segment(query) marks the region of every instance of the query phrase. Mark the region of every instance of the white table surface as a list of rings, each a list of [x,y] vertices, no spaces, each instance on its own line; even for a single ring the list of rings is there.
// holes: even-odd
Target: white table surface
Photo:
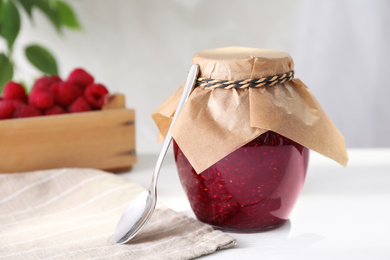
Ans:
[[[390,149],[349,149],[350,160],[348,166],[344,168],[336,163],[318,154],[311,152],[308,172],[304,188],[288,222],[280,228],[262,233],[246,234],[228,233],[237,240],[237,245],[231,249],[219,251],[200,259],[352,259],[390,259]],[[172,209],[194,217],[188,201],[179,180],[171,149],[164,162],[160,175],[158,189],[159,200]],[[146,188],[149,184],[157,156],[157,155],[138,155],[138,161],[131,172],[119,174],[140,184]]]

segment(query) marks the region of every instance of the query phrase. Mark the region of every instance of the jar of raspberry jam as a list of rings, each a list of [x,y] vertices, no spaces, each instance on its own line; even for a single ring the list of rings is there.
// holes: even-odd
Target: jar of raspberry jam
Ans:
[[[199,174],[197,174],[176,143],[174,141],[174,154],[181,183],[187,195],[193,211],[198,219],[215,227],[229,231],[250,232],[258,232],[279,226],[287,220],[302,189],[305,179],[309,155],[309,149],[272,131],[268,131],[225,157]]]
[[[170,132],[174,140],[174,154],[180,180],[194,212],[199,220],[224,230],[239,232],[257,232],[267,230],[281,225],[288,219],[303,187],[309,158],[309,148],[346,166],[348,159],[344,138],[328,117],[308,87],[298,79],[294,78],[294,66],[292,58],[288,53],[275,50],[233,47],[201,51],[193,56],[192,63],[200,66],[196,85],[182,109]],[[179,89],[160,105],[152,115],[162,136],[166,135],[183,88]]]

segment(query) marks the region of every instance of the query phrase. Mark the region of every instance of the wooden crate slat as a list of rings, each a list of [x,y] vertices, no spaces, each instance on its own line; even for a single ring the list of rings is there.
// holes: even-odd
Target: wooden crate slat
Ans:
[[[135,147],[135,110],[122,108],[100,111],[21,119],[1,120],[0,125],[0,172],[18,172],[42,169],[70,167],[87,167],[110,170],[130,168],[136,162]]]

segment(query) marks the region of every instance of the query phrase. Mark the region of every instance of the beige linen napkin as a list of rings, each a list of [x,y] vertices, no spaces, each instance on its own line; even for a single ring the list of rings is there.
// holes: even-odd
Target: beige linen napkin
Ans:
[[[157,208],[148,225],[129,243],[124,245],[114,244],[112,237],[117,221],[132,199],[145,189],[129,180],[102,171],[87,169],[60,169],[18,174],[0,174],[0,259],[189,259],[211,253],[217,250],[231,247],[235,245],[234,239],[220,231],[215,231],[211,227],[170,209]]]

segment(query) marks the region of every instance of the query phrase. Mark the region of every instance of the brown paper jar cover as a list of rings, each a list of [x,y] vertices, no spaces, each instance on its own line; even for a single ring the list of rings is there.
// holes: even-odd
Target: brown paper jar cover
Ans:
[[[332,122],[307,86],[300,80],[296,78],[286,82],[270,86],[235,89],[227,89],[200,87],[194,89],[171,130],[172,136],[195,170],[200,173],[227,155],[269,130],[280,134],[345,166],[348,160],[347,152],[344,138]],[[279,75],[293,71],[294,64],[292,59],[288,53],[274,50],[237,47],[229,47],[202,51],[194,55],[191,64],[198,64],[200,69],[198,77],[221,80],[239,80],[256,79]],[[160,138],[166,134],[180,98],[183,85],[178,90],[156,109],[152,116],[160,132]]]

